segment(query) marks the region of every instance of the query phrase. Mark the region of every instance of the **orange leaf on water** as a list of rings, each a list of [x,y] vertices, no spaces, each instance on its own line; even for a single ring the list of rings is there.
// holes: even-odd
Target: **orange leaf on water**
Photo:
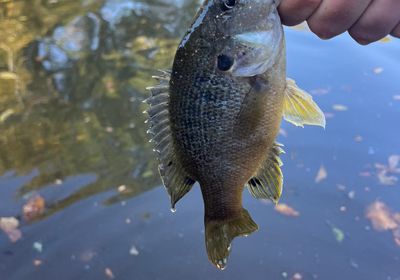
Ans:
[[[366,218],[368,218],[371,222],[374,229],[378,231],[383,231],[396,229],[399,225],[396,221],[395,219],[395,215],[398,215],[393,213],[390,210],[383,202],[379,201],[376,201],[370,205],[367,209],[366,214]]]
[[[39,195],[34,195],[36,196],[31,197],[28,201],[23,207],[23,215],[25,219],[25,220],[30,221],[34,220],[43,214],[45,209],[45,201],[43,197]]]
[[[285,204],[279,204],[275,206],[275,210],[281,214],[284,215],[294,217],[296,217],[300,215],[300,213],[291,207]]]

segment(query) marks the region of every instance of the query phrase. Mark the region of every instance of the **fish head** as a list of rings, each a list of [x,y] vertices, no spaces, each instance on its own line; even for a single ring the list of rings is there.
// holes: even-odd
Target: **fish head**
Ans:
[[[178,49],[176,62],[179,67],[187,69],[195,65],[194,60],[198,60],[202,68],[206,68],[217,74],[228,74],[234,77],[250,77],[265,73],[270,68],[274,65],[281,55],[284,44],[283,28],[277,10],[276,0],[205,0],[192,25],[183,39]],[[186,61],[189,65],[183,65]]]
[[[275,0],[215,0],[215,5],[214,9],[220,9],[220,14],[216,14],[217,34],[226,40],[221,40],[222,44],[218,45],[218,40],[217,45],[216,68],[223,72],[227,72],[236,77],[249,77],[259,75],[264,73],[276,63],[283,48],[283,31]]]

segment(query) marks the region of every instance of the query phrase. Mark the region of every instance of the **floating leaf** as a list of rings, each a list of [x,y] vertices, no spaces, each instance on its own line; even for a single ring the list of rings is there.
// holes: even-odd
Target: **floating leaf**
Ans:
[[[300,215],[300,213],[291,207],[285,204],[279,204],[275,206],[275,210],[281,214],[284,215],[294,217],[296,217]]]
[[[396,229],[399,225],[395,220],[395,216],[390,210],[384,203],[380,201],[377,201],[373,203],[367,208],[366,214],[366,218],[368,218],[371,222],[374,229],[378,231],[383,231]]]
[[[393,236],[395,244],[400,247],[400,227],[395,230],[393,230]]]
[[[118,192],[121,192],[119,193],[125,192],[127,188],[126,187],[125,185],[122,185],[118,187]]]
[[[296,273],[292,276],[291,280],[302,280],[303,278],[303,277],[300,273]]]
[[[110,279],[114,279],[115,277],[111,269],[110,268],[106,268],[105,271],[105,275]]]
[[[348,111],[348,107],[344,105],[340,104],[336,104],[332,106],[333,110],[338,111],[343,111],[341,112],[345,111]]]
[[[400,155],[391,155],[388,160],[388,162],[389,172],[396,173],[400,173],[400,167],[398,167],[398,165],[400,162]]]
[[[44,213],[45,206],[45,202],[44,198],[39,195],[35,195],[29,199],[27,203],[23,206],[23,215],[25,219],[25,220],[30,221],[34,220],[40,216]]]
[[[326,179],[328,175],[327,171],[323,165],[321,165],[319,170],[315,178],[315,182],[318,183],[319,183]]]
[[[395,185],[397,183],[398,179],[398,178],[394,176],[388,175],[386,170],[383,170],[377,173],[377,175],[378,179],[380,183],[380,184],[385,185]]]
[[[33,249],[40,253],[43,251],[43,244],[40,242],[34,242],[33,245]]]
[[[354,139],[354,141],[359,143],[363,141],[363,137],[359,135],[357,135]]]
[[[1,217],[0,220],[0,228],[9,238],[12,243],[16,242],[22,237],[22,233],[21,232],[18,228],[19,224],[19,222],[16,218],[12,217]]]
[[[336,227],[332,227],[332,233],[334,234],[335,238],[339,243],[343,242],[343,241],[345,237],[345,236],[342,230]]]
[[[138,256],[139,254],[139,252],[135,246],[132,246],[129,252],[131,254],[129,255]]]
[[[41,266],[43,262],[42,260],[38,259],[34,259],[33,264],[35,266]]]

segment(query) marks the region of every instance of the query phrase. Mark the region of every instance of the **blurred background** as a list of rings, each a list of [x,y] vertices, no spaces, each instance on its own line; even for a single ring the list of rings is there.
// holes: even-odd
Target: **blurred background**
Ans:
[[[203,205],[198,185],[179,204],[174,215],[169,210],[169,199],[161,184],[154,155],[147,138],[143,101],[147,95],[145,88],[155,83],[151,77],[158,69],[170,69],[175,50],[200,4],[200,0],[0,0],[0,280],[35,279],[243,279],[248,276],[257,279],[400,279],[400,129],[400,41],[389,37],[369,46],[359,46],[346,35],[327,41],[321,41],[304,26],[286,29],[288,56],[288,75],[311,94],[327,115],[327,130],[311,127],[300,129],[283,122],[278,142],[285,143],[284,167],[285,185],[281,203],[277,208],[266,201],[256,201],[245,191],[244,204],[260,227],[258,232],[248,237],[235,240],[227,271],[217,271],[208,261],[204,246]]]

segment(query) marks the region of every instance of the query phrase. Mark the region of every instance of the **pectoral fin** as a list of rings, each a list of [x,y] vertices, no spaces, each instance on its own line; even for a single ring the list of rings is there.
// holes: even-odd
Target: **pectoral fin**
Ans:
[[[195,182],[187,173],[176,157],[172,141],[168,110],[169,94],[169,80],[170,76],[169,72],[162,71],[162,75],[154,77],[161,83],[157,86],[146,88],[150,91],[151,95],[146,101],[149,105],[147,112],[149,116],[148,121],[150,124],[150,128],[147,132],[152,135],[151,143],[152,141],[154,144],[154,149],[158,155],[159,165],[159,171],[163,182],[171,198],[171,207],[174,208],[177,201],[183,197],[191,188]]]
[[[257,173],[253,178],[249,180],[248,185],[249,192],[257,199],[269,199],[276,203],[277,203],[282,193],[283,183],[283,175],[280,168],[282,166],[282,162],[280,158],[280,154],[284,153],[283,149],[281,144],[275,143],[270,152],[266,160]]]
[[[303,127],[305,125],[313,125],[320,126],[325,128],[326,122],[324,114],[318,106],[313,100],[311,95],[302,90],[296,85],[295,81],[291,79],[287,79],[287,85],[285,93],[284,104],[284,111],[283,116],[285,120],[297,126]]]

